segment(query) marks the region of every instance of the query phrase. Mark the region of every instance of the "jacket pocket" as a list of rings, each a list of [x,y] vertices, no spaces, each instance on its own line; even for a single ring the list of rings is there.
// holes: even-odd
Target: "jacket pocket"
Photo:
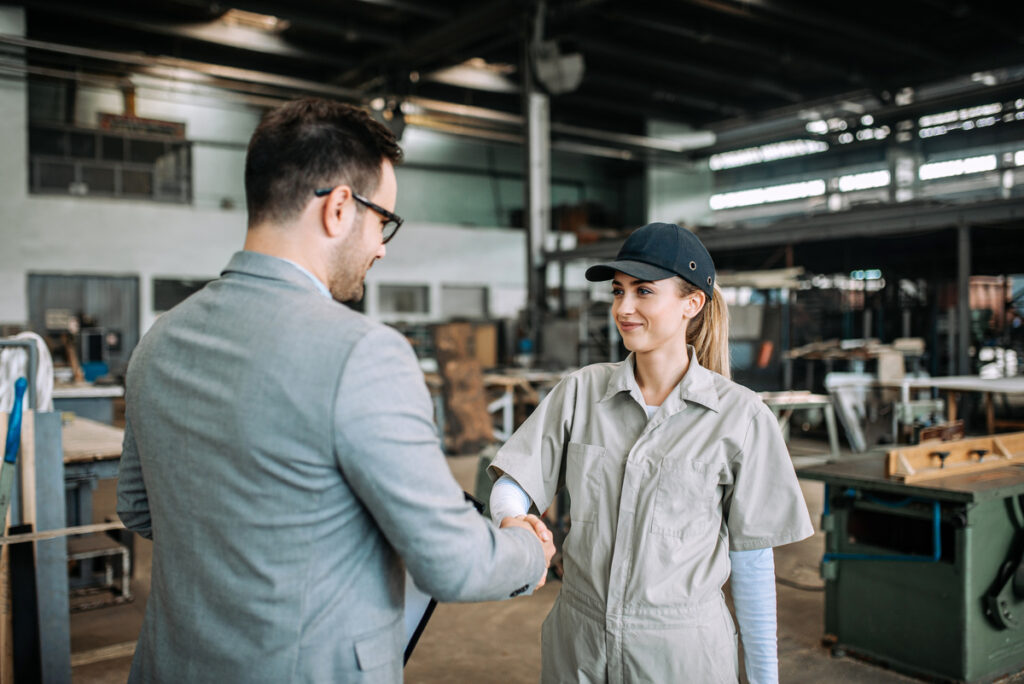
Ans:
[[[596,521],[601,492],[600,475],[601,461],[606,451],[604,447],[579,443],[569,443],[567,450],[567,456],[565,482],[570,501],[570,518],[573,523]]]
[[[396,626],[392,626],[360,639],[354,645],[358,667],[362,671],[369,671],[399,661],[403,653],[402,637],[403,631],[400,623]]]
[[[652,534],[682,538],[692,538],[708,533],[711,526],[717,520],[718,502],[720,495],[719,488],[718,467],[714,464],[690,460],[681,462],[665,460],[660,465],[654,505],[654,514],[650,529]]]

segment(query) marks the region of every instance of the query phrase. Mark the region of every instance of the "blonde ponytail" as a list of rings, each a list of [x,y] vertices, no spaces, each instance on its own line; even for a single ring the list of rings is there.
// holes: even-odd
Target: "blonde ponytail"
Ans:
[[[714,298],[707,299],[703,308],[690,322],[687,329],[686,338],[687,343],[693,345],[696,351],[697,359],[701,366],[718,373],[726,378],[730,378],[730,369],[728,339],[728,309],[719,286],[714,284]],[[696,287],[678,277],[683,296],[698,291]]]

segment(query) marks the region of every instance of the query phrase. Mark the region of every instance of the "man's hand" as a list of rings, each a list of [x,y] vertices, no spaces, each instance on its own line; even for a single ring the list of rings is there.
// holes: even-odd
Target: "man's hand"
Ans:
[[[535,515],[530,514],[511,517],[507,517],[502,520],[500,528],[515,526],[530,530],[536,535],[542,544],[545,560],[545,569],[535,589],[541,588],[546,582],[547,570],[550,566],[551,560],[555,553],[555,548],[552,535],[543,521]]]

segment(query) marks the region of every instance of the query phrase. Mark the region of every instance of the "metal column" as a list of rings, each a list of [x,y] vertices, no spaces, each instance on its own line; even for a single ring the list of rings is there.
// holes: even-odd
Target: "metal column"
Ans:
[[[539,92],[534,81],[531,59],[531,43],[539,39],[542,28],[544,6],[542,2],[534,21],[529,23],[523,42],[523,91],[526,128],[526,154],[525,219],[527,259],[528,311],[529,334],[534,343],[534,349],[539,352],[541,314],[545,307],[544,238],[548,231],[550,222],[550,108],[548,96]]]
[[[957,228],[957,251],[958,255],[957,270],[957,372],[962,375],[971,374],[969,355],[968,351],[970,346],[970,320],[969,281],[972,261],[971,250],[970,227],[962,222]]]
[[[56,683],[71,682],[69,608],[67,557],[67,537],[36,542],[36,563],[37,601],[39,617],[39,636],[43,681]],[[36,508],[37,530],[59,529],[67,525],[64,498],[63,456],[60,412],[36,412],[35,417],[36,496],[41,505]]]

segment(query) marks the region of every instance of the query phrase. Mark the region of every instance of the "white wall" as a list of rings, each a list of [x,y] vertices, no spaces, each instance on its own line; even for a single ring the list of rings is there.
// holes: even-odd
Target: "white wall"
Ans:
[[[714,218],[708,202],[713,189],[713,176],[706,162],[695,162],[691,167],[662,165],[652,165],[647,168],[647,221],[686,224],[693,226],[713,224]],[[673,135],[691,133],[693,129],[679,124],[651,120],[648,124],[648,134],[656,138],[671,139]]]
[[[408,223],[403,225],[393,242],[387,244],[387,256],[373,266],[367,276],[366,313],[387,320],[437,320],[436,316],[419,317],[407,315],[393,315],[389,318],[379,315],[375,288],[380,284],[413,284],[430,286],[431,312],[440,312],[441,285],[485,286],[489,288],[488,310],[492,317],[514,317],[524,304],[526,295],[525,234],[522,230],[494,228],[469,228],[442,224]],[[400,184],[399,197],[401,202],[402,188]]]
[[[153,322],[152,278],[215,278],[233,253],[241,247],[245,234],[243,171],[245,146],[259,117],[259,111],[246,105],[218,100],[197,92],[171,92],[140,86],[136,94],[138,116],[186,122],[188,138],[199,141],[194,146],[194,205],[174,205],[153,202],[29,194],[27,174],[27,90],[25,81],[0,77],[0,245],[0,323],[26,324],[28,318],[26,285],[28,272],[127,275],[140,276],[140,322],[143,333]],[[524,234],[521,230],[459,227],[409,219],[388,251],[388,256],[368,273],[367,312],[375,315],[375,287],[380,283],[418,282],[431,286],[433,311],[439,311],[442,284],[488,286],[492,315],[514,316],[525,300]],[[83,125],[95,125],[98,111],[121,112],[123,103],[119,92],[81,87],[76,104],[76,120]],[[18,8],[0,7],[0,33],[24,35],[23,11]],[[414,210],[413,200],[404,200],[401,185],[398,204]],[[233,208],[221,209],[223,198],[233,201]],[[415,199],[415,189],[410,185],[403,194]],[[448,187],[449,195],[458,195],[458,188]]]

